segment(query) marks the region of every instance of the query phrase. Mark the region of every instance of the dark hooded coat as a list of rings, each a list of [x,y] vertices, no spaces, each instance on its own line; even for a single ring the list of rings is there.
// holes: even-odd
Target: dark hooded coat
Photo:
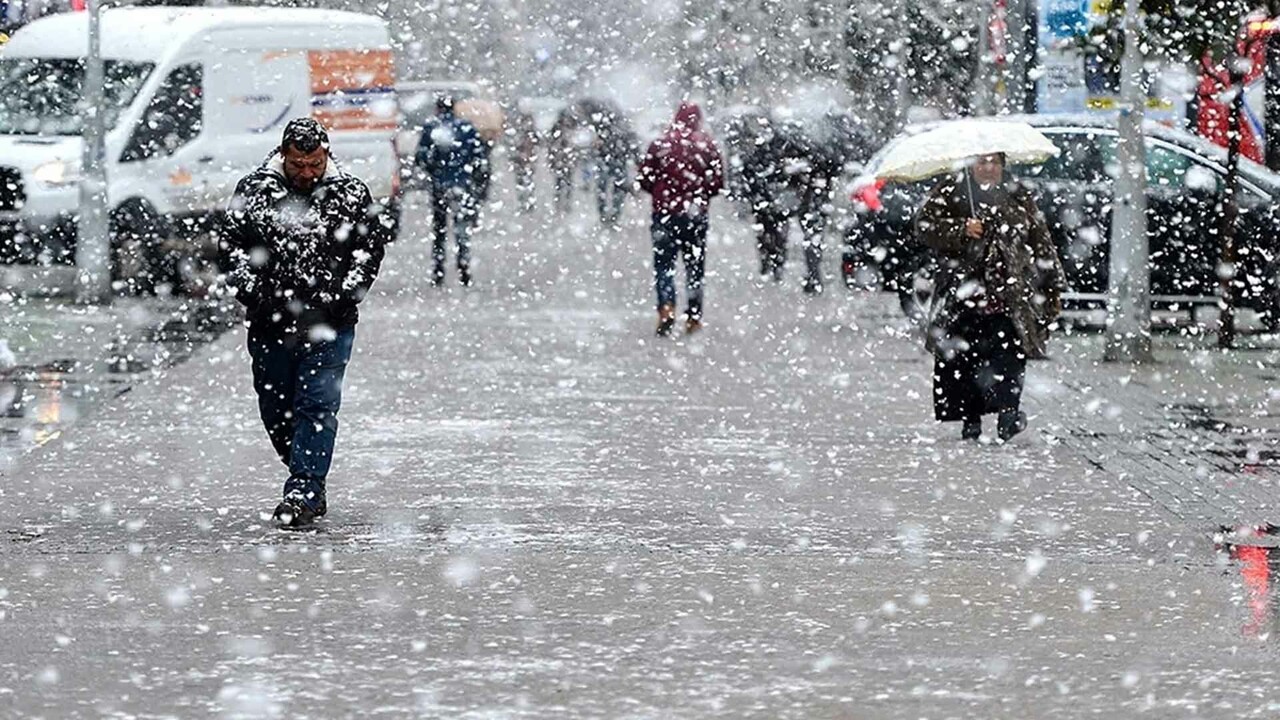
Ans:
[[[723,189],[724,171],[722,157],[712,138],[702,130],[702,115],[699,107],[692,103],[682,103],[666,133],[649,145],[638,172],[638,181],[641,189],[651,194],[653,214],[704,216],[711,199]]]

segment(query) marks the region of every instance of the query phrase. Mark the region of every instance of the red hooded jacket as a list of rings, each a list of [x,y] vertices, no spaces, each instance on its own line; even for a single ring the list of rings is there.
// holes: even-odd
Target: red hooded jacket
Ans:
[[[638,180],[641,188],[652,195],[653,213],[704,216],[711,198],[720,192],[723,186],[723,160],[712,138],[702,131],[702,112],[695,103],[682,103],[667,131],[650,145],[639,169]]]

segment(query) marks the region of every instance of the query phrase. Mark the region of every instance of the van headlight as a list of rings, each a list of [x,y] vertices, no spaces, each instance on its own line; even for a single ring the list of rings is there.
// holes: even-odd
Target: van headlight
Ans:
[[[62,160],[55,160],[37,166],[32,173],[32,177],[39,182],[50,186],[59,187],[77,183],[80,179],[79,167],[77,163],[72,163]]]

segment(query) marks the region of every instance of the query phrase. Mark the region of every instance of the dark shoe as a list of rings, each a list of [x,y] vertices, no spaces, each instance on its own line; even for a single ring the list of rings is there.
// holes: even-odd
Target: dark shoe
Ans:
[[[1009,440],[1027,428],[1027,418],[1025,412],[1009,410],[1000,413],[998,421],[998,436],[1000,440],[1005,441]]]
[[[298,528],[309,526],[318,518],[327,513],[327,504],[322,496],[316,501],[310,501],[306,499],[302,492],[295,490],[286,494],[284,498],[277,506],[273,514],[273,519],[285,527]]]
[[[459,278],[460,282],[463,287],[471,287],[472,283],[472,277],[468,268],[459,268]]]
[[[963,420],[962,434],[961,436],[963,440],[979,440],[982,430],[982,422],[980,417],[967,419]]]
[[[812,281],[805,281],[803,288],[804,293],[808,295],[814,296],[822,294],[823,290],[823,286],[820,282]]]

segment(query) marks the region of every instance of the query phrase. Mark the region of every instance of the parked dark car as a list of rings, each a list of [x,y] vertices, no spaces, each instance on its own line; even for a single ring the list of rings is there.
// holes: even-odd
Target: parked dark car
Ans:
[[[1226,151],[1190,133],[1152,123],[1146,125],[1147,206],[1152,307],[1180,310],[1216,303],[1219,293],[1220,223],[1226,171]],[[1115,122],[1106,117],[1022,116],[1009,118],[1035,125],[1061,149],[1062,154],[1041,166],[1012,166],[1011,173],[1034,189],[1065,267],[1068,285],[1063,305],[1070,311],[1105,307],[1108,288],[1109,244],[1114,181],[1118,168]],[[913,235],[912,218],[934,181],[886,184],[873,180],[877,161],[901,138],[921,131],[933,125],[910,128],[875,155],[852,191],[856,215],[846,230],[842,269],[847,285],[856,286],[859,269],[878,269],[884,288],[899,294],[905,313],[920,313],[928,298],[929,256]],[[1280,196],[1280,176],[1254,163],[1242,159],[1237,271],[1238,305],[1260,311],[1270,328],[1280,327],[1280,256],[1280,221],[1273,209]]]

